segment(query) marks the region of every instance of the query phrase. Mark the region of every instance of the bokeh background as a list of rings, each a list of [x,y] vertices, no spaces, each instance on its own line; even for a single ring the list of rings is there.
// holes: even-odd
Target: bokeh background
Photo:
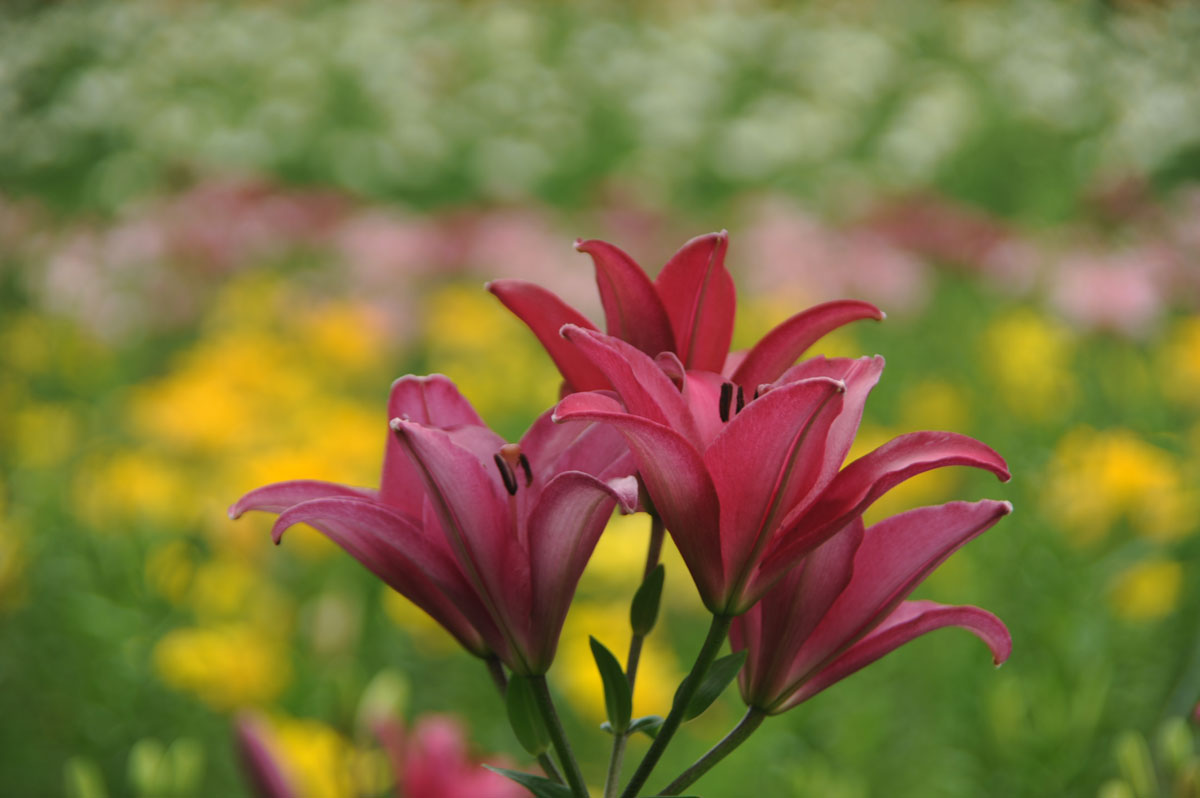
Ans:
[[[275,549],[264,517],[228,522],[224,508],[249,487],[297,476],[376,484],[392,378],[435,370],[453,376],[491,424],[513,439],[556,395],[558,378],[527,332],[481,286],[495,276],[539,280],[598,318],[590,262],[570,247],[575,236],[609,238],[654,270],[689,236],[728,227],[742,344],[811,302],[844,296],[872,300],[890,316],[831,336],[821,352],[885,355],[889,367],[868,405],[860,449],[912,428],[948,428],[981,437],[1010,459],[1010,485],[949,471],[913,480],[872,514],[959,497],[1009,498],[1017,512],[941,567],[918,595],[991,608],[1011,626],[1015,654],[999,671],[971,636],[948,630],[920,640],[768,725],[696,789],[709,796],[757,794],[819,798],[1195,794],[1194,738],[1185,721],[1200,693],[1200,14],[1186,3],[1018,2],[572,4],[374,0],[8,2],[0,15],[0,795],[185,796],[246,794],[231,747],[231,716],[247,706],[263,713],[306,795],[381,795],[389,788],[361,714],[365,696],[411,719],[437,711],[468,716],[473,750],[524,762],[481,665],[317,534],[297,529]],[[551,674],[594,785],[607,755],[600,687],[586,643],[588,632],[623,651],[628,601],[641,568],[646,522],[616,519],[586,575]],[[678,559],[668,559],[666,621],[647,649],[634,714],[662,713],[703,632],[698,602]],[[688,764],[741,715],[733,690],[678,740],[661,774]]]

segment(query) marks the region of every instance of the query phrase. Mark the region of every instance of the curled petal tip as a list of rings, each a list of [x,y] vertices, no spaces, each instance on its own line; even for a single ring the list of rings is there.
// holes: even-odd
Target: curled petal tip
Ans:
[[[403,424],[403,420],[398,417],[394,417],[389,422],[389,427],[395,432],[399,432]]]
[[[1013,506],[1011,502],[1007,501],[1000,502],[1003,515],[1007,515],[1013,513]]]
[[[835,380],[835,390],[839,393],[845,393],[847,389],[846,381],[842,380]]]
[[[887,319],[887,313],[882,310],[878,310],[878,321],[882,321]]]
[[[583,238],[576,238],[573,244],[573,248],[578,252],[584,251],[583,250],[585,242]]]
[[[571,340],[573,335],[579,334],[585,332],[582,328],[574,324],[564,324],[559,331],[560,335],[567,340]]]
[[[227,517],[231,520],[237,520],[242,513],[238,512],[237,505],[231,505],[227,510]]]

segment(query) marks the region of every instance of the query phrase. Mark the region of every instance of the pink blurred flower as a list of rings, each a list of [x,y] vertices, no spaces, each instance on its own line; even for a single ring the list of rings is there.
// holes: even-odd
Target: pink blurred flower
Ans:
[[[485,768],[468,754],[465,734],[459,722],[449,716],[433,715],[421,718],[412,732],[407,734],[399,721],[384,721],[375,723],[375,732],[387,752],[396,780],[396,798],[450,798],[457,796],[476,798],[523,798],[528,795],[519,784]],[[513,767],[512,763],[502,758],[489,759],[488,764],[509,769]]]
[[[1162,283],[1170,268],[1170,257],[1160,249],[1143,247],[1114,256],[1079,253],[1064,258],[1052,276],[1051,299],[1054,306],[1065,318],[1081,327],[1106,330],[1132,336],[1146,335],[1163,311],[1164,299]]]

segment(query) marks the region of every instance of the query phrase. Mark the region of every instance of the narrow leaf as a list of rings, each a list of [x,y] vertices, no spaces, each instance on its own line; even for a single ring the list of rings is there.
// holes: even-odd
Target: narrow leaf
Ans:
[[[509,721],[518,740],[524,749],[533,756],[537,756],[545,752],[549,746],[550,737],[538,708],[533,688],[528,678],[514,675],[508,685],[505,697]]]
[[[693,719],[703,713],[719,696],[740,671],[748,652],[744,650],[726,656],[716,660],[688,704],[684,717],[685,721]]]
[[[618,733],[624,733],[628,727],[632,713],[632,695],[628,680],[620,664],[612,653],[594,637],[589,637],[591,649],[603,682],[607,715],[614,730]]]
[[[651,631],[656,622],[665,576],[664,566],[660,563],[645,579],[635,594],[631,605],[630,616],[633,634],[645,637]]]
[[[572,791],[566,786],[543,777],[528,773],[484,764],[485,768],[508,778],[526,788],[537,798],[572,798]]]
[[[664,720],[662,716],[654,715],[650,715],[637,718],[631,722],[627,731],[631,734],[638,732],[643,733],[652,738],[655,738]]]

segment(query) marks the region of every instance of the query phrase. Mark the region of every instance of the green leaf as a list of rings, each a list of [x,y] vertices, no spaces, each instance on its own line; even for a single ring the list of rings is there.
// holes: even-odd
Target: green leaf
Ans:
[[[652,738],[656,737],[659,729],[665,720],[662,716],[654,715],[650,715],[634,719],[630,724],[627,733],[632,734],[637,732],[641,732]]]
[[[683,718],[686,721],[693,719],[703,713],[719,696],[740,671],[747,655],[747,650],[743,650],[718,659],[714,661],[707,674],[689,702]]]
[[[614,730],[618,733],[624,733],[628,727],[632,713],[632,695],[628,680],[621,666],[613,654],[594,637],[589,637],[591,648],[599,672],[603,682],[607,715]]]
[[[571,790],[564,785],[546,778],[524,772],[491,766],[485,764],[484,767],[508,778],[526,788],[537,798],[573,798]]]
[[[549,746],[550,736],[537,705],[536,695],[528,677],[514,675],[509,682],[505,697],[509,721],[518,740],[524,749],[533,756],[537,756],[545,752]]]
[[[660,562],[646,578],[636,592],[632,601],[630,613],[631,626],[635,635],[646,636],[652,629],[656,623],[665,576],[664,566]]]

